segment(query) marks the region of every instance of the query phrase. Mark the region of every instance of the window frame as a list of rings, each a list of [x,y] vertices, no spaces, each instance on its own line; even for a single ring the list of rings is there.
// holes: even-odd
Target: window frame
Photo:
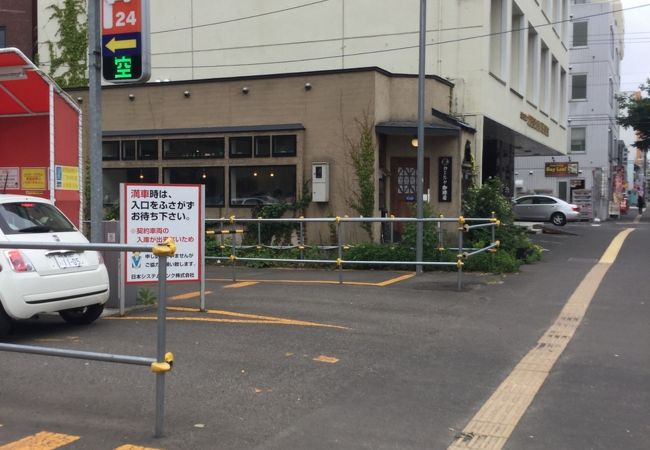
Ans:
[[[572,48],[583,48],[589,46],[589,39],[588,35],[589,25],[589,20],[581,20],[573,22],[572,33]],[[576,43],[576,27],[585,25],[584,33],[581,32],[579,36],[583,38],[577,45]]]
[[[162,155],[162,160],[185,160],[208,159],[225,159],[225,137],[221,136],[217,136],[215,137],[199,137],[185,138],[177,137],[163,138],[161,139]],[[206,156],[205,154],[194,157],[190,156],[180,156],[182,157],[175,156],[171,157],[166,155],[165,143],[170,142],[182,142],[185,141],[212,141],[219,142],[222,144],[220,149],[218,148],[214,156]]]
[[[577,73],[571,75],[571,101],[586,101],[588,93],[587,91],[588,85],[587,87],[588,78],[587,73]],[[576,85],[575,81],[577,77],[584,77],[584,97],[575,97],[574,93],[576,89]]]
[[[569,153],[586,153],[587,128],[586,126],[579,126],[570,128],[569,137],[570,138]],[[573,133],[578,130],[583,130],[582,146],[582,150],[574,150],[573,147],[574,138]]]

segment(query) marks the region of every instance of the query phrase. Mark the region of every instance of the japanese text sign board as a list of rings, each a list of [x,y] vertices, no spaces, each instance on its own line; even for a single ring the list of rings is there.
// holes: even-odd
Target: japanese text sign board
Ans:
[[[149,18],[149,0],[102,0],[101,23],[102,45],[102,72],[104,80],[114,83],[145,82],[150,78],[150,41]]]
[[[149,245],[153,248],[156,244],[161,244],[169,237],[174,239],[176,246],[176,254],[167,260],[167,277],[168,282],[183,281],[200,281],[201,275],[203,203],[202,185],[167,185],[123,184],[121,190],[123,194],[121,209],[121,218],[123,225],[123,242],[127,244]],[[150,253],[127,252],[125,259],[125,283],[144,283],[158,281],[158,257]]]
[[[439,160],[438,189],[438,202],[452,202],[452,157],[440,157]]]

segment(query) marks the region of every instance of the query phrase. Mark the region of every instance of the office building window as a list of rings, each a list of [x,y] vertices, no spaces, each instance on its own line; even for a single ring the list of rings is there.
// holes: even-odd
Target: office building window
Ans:
[[[582,152],[586,151],[586,127],[573,127],[570,129],[571,145],[570,149],[571,153]]]
[[[504,0],[490,0],[490,7],[490,59],[490,72],[500,78],[504,78],[504,61],[506,36],[503,32],[507,26],[507,19],[504,15],[506,11]]]
[[[580,74],[578,75],[574,75],[571,77],[572,81],[571,98],[573,100],[585,100],[587,97],[587,74]]]
[[[540,110],[549,113],[549,94],[550,82],[549,78],[550,72],[550,52],[548,47],[542,40],[541,44],[540,65],[540,73],[539,77],[540,83],[540,98],[539,102]]]
[[[225,142],[224,138],[202,138],[198,139],[175,139],[163,140],[163,159],[190,159],[209,158],[213,159],[224,158],[225,148]]]
[[[121,160],[125,161],[136,160],[136,142],[132,140],[127,141],[121,141]]]
[[[164,183],[169,184],[203,184],[205,187],[205,204],[209,207],[215,207],[224,206],[224,189],[225,185],[224,172],[224,167],[170,167],[164,169],[163,174]]]
[[[103,169],[102,173],[103,177],[103,202],[105,206],[119,205],[119,187],[120,183],[158,183],[158,169],[154,167],[148,167],[146,168],[110,169]]]
[[[588,45],[588,21],[583,21],[579,22],[573,22],[573,47],[582,47]]]
[[[522,12],[513,1],[512,7],[511,28],[512,32],[510,33],[511,45],[510,80],[510,87],[516,91],[523,95],[523,88],[525,73],[523,72],[525,67],[523,63],[525,55],[525,43],[524,16]]]
[[[528,44],[527,69],[526,94],[528,101],[537,104],[539,87],[539,58],[540,60],[539,51],[539,38],[538,34],[529,22],[528,33]]]
[[[246,166],[244,167],[230,167],[230,206],[253,207],[264,205],[296,202],[296,166]]]

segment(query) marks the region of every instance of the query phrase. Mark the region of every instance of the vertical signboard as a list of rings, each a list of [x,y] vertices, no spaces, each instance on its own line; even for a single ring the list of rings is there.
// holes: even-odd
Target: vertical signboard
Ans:
[[[144,82],[150,78],[150,41],[149,18],[149,0],[102,0],[101,22],[102,40],[102,72],[104,80],[114,83]]]
[[[153,246],[160,244],[168,237],[173,238],[176,244],[176,254],[168,260],[167,276],[169,281],[197,281],[201,280],[202,236],[201,230],[203,218],[202,185],[165,185],[125,184],[122,190],[124,196],[122,200],[122,221],[124,225],[122,241],[127,244],[135,244]],[[158,258],[151,253],[127,252],[125,262],[125,283],[142,283],[158,281]]]
[[[452,157],[439,157],[438,192],[438,202],[452,202]]]

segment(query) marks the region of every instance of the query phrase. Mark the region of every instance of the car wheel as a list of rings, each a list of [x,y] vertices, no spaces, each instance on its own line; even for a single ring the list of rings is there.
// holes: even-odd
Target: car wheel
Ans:
[[[97,304],[84,307],[65,310],[59,312],[62,319],[69,323],[80,325],[90,324],[100,317],[104,309],[104,304]]]
[[[551,221],[554,225],[559,226],[564,226],[566,223],[566,218],[564,214],[559,212],[555,212],[557,213],[553,213],[551,217]]]
[[[5,336],[10,332],[12,324],[12,322],[8,315],[5,312],[1,305],[0,306],[0,337],[4,337]]]

